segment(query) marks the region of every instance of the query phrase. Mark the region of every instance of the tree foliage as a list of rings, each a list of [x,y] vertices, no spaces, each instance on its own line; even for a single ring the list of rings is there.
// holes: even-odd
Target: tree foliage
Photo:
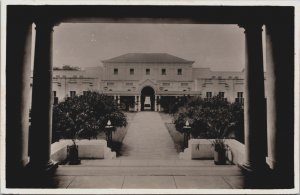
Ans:
[[[174,114],[178,112],[179,110],[179,108],[183,107],[188,101],[188,100],[192,97],[188,95],[186,96],[181,96],[177,97],[173,96],[162,96],[160,102],[161,107],[162,107],[164,112],[171,114]]]
[[[202,98],[196,97],[188,99],[185,105],[179,108],[178,112],[174,113],[174,120],[177,132],[183,132],[183,127],[188,119],[191,127],[191,132],[192,136],[196,138],[215,139],[221,139],[225,137],[234,137],[243,143],[243,126],[244,122],[243,115],[243,110],[240,104],[236,103],[230,103],[226,100],[218,96],[203,100]]]
[[[64,65],[62,68],[58,67],[53,67],[53,70],[62,70],[77,71],[81,69],[78,67],[76,67],[68,65]]]
[[[111,97],[94,92],[89,91],[84,95],[77,96],[70,98],[66,98],[65,101],[61,102],[53,107],[53,139],[56,140],[61,138],[68,139],[74,139],[74,137],[81,138],[88,138],[86,139],[95,138],[103,130],[109,119],[114,127],[119,127],[126,126],[127,122],[125,114],[119,110],[118,106],[115,102]]]
[[[135,100],[133,96],[123,96],[121,99],[120,108],[121,106],[122,110],[129,111],[130,106],[131,107],[134,107],[135,103]]]

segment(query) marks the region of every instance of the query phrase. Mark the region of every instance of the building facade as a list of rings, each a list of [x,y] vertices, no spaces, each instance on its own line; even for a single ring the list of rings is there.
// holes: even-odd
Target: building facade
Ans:
[[[190,61],[165,53],[129,53],[114,58],[102,61],[103,66],[99,67],[90,67],[83,70],[55,70],[53,73],[53,93],[55,98],[55,102],[60,101],[67,97],[71,97],[77,95],[82,95],[87,91],[96,91],[113,97],[120,104],[126,102],[130,102],[126,109],[137,111],[146,110],[161,111],[160,101],[167,98],[171,99],[181,96],[199,96],[203,98],[209,98],[217,94],[231,102],[238,101],[243,103],[243,72],[237,72],[212,71],[208,68],[199,68],[193,67],[195,61]]]

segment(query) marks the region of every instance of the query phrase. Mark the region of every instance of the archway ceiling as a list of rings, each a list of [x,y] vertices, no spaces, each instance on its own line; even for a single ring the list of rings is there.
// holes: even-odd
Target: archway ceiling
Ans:
[[[141,91],[141,93],[142,95],[151,96],[155,94],[155,90],[151,87],[149,86],[144,87]]]
[[[8,5],[8,15],[13,12],[13,18],[23,17],[30,18],[34,20],[41,18],[45,20],[54,20],[58,23],[62,22],[77,23],[149,23],[188,23],[211,24],[240,24],[245,22],[256,23],[274,22],[279,23],[284,22],[282,18],[285,18],[286,14],[289,14],[290,9],[295,9],[292,7],[260,6],[161,6],[121,5],[56,5]]]

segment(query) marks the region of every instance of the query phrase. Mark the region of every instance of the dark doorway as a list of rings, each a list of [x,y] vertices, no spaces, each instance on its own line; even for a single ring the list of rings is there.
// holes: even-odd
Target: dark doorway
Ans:
[[[141,111],[149,110],[154,111],[155,97],[155,92],[153,88],[148,86],[146,87],[144,87],[141,92]]]

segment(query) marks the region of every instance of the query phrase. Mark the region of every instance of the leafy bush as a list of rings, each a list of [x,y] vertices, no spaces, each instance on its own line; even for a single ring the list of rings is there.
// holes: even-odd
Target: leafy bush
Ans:
[[[172,103],[173,105],[176,99],[176,97],[174,96],[161,96],[160,101],[159,99],[159,103],[161,107],[165,113],[172,113],[170,112],[172,105]]]
[[[121,96],[120,102],[120,106],[122,110],[129,111],[130,106],[131,107],[134,107],[135,103],[135,98],[132,96]]]
[[[52,129],[53,135],[53,141],[57,140],[61,138],[68,139],[74,139],[74,137],[81,138],[85,138],[89,139],[94,138],[103,130],[109,119],[114,127],[119,127],[126,126],[127,122],[126,117],[123,112],[120,111],[115,101],[111,97],[94,92],[89,91],[84,95],[77,96],[70,98],[66,98],[65,101],[61,102],[54,106],[53,111],[53,125]]]
[[[212,139],[228,137],[234,137],[243,143],[243,110],[241,106],[237,103],[230,103],[222,98],[218,96],[213,97],[205,100],[199,97],[190,98],[185,105],[179,108],[178,112],[174,114],[174,120],[175,126],[177,131],[182,132],[187,119],[189,121],[191,128],[191,133],[193,137],[198,138]]]
[[[189,96],[181,96],[177,98],[174,96],[162,96],[160,102],[161,107],[164,109],[164,112],[171,114],[178,112],[179,108],[180,108],[186,104],[191,97]]]

